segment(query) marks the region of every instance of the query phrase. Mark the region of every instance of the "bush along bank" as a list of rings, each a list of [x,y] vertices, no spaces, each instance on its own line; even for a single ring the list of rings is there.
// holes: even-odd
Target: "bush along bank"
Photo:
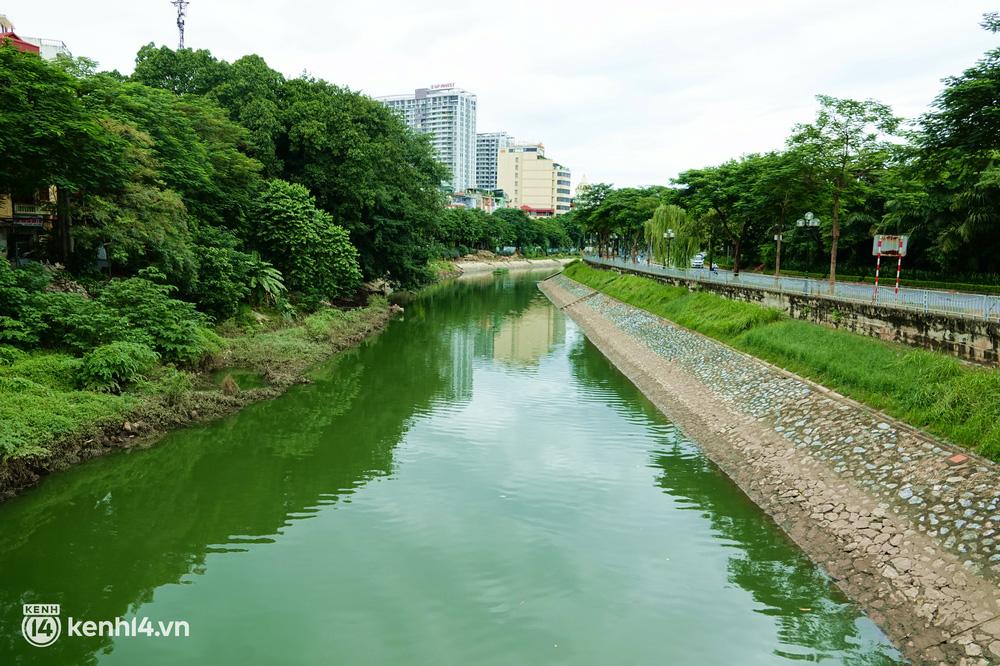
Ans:
[[[172,298],[170,288],[154,281],[155,273],[94,286],[93,294],[75,284],[70,291],[53,291],[49,280],[23,286],[27,273],[12,270],[0,260],[0,301],[18,306],[19,318],[2,321],[0,347],[0,498],[6,498],[35,483],[45,474],[116,449],[148,445],[167,429],[228,414],[249,403],[278,395],[293,384],[306,381],[305,374],[311,367],[383,328],[395,310],[384,298],[372,297],[365,306],[342,309],[326,306],[309,314],[245,308],[240,314],[215,327],[188,303]]]
[[[782,367],[911,424],[951,440],[995,461],[1000,460],[1000,371],[969,366],[950,356],[889,343],[807,322],[789,319],[779,311],[663,284],[647,278],[596,269],[579,262],[567,267],[565,274],[573,280]]]

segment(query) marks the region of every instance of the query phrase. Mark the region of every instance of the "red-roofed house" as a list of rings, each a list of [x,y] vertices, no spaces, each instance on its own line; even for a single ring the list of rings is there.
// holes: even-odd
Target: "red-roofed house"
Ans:
[[[0,32],[0,45],[9,42],[19,51],[40,54],[40,48],[39,46],[26,41],[20,38],[13,32]]]

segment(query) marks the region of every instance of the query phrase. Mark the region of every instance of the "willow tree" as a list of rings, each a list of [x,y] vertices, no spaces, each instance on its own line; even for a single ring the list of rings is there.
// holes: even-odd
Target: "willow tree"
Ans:
[[[691,242],[689,226],[690,220],[685,210],[677,205],[659,205],[655,210],[651,219],[647,220],[644,226],[644,237],[647,244],[651,249],[653,257],[656,261],[665,265],[670,265],[671,256],[676,256],[672,250],[676,248],[686,252]]]

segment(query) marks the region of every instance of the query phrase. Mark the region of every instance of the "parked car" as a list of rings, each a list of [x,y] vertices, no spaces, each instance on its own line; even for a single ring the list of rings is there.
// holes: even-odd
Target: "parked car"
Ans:
[[[705,253],[698,253],[692,257],[691,262],[691,268],[701,269],[705,267]]]

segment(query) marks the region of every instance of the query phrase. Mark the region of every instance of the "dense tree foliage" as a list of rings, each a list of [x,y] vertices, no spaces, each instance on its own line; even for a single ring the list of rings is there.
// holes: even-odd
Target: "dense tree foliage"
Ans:
[[[43,259],[61,263],[64,268],[12,267],[0,260],[0,351],[41,346],[86,358],[87,386],[117,390],[140,377],[150,361],[194,365],[216,347],[210,324],[238,314],[247,305],[277,307],[284,315],[329,300],[354,298],[365,280],[383,279],[396,286],[417,287],[430,278],[429,260],[446,254],[517,244],[538,249],[570,245],[562,226],[550,220],[535,224],[517,210],[518,224],[479,211],[446,209],[441,184],[446,174],[428,142],[383,105],[363,95],[310,77],[287,79],[255,55],[225,63],[208,52],[143,46],[131,76],[99,71],[93,60],[62,58],[51,62],[0,44],[0,152],[0,191],[22,202],[48,199],[48,191],[58,192],[58,221],[52,234],[41,234]]]
[[[261,193],[255,221],[255,236],[264,256],[287,276],[286,286],[293,291],[313,297],[348,297],[356,291],[361,281],[357,250],[351,243],[344,228],[334,224],[331,216],[316,207],[314,199],[304,186],[276,179],[269,182],[265,190]]]
[[[98,72],[94,62],[81,58],[50,63],[6,46],[0,49],[0,77],[6,93],[0,101],[0,145],[6,158],[0,169],[0,190],[24,198],[55,185],[60,199],[59,224],[48,246],[49,258],[66,263],[77,274],[94,273],[98,268],[116,276],[128,276],[154,265],[182,295],[217,317],[230,316],[241,302],[280,298],[283,285],[312,299],[347,297],[365,279],[385,279],[395,285],[416,286],[429,279],[428,261],[448,249],[494,248],[514,241],[507,224],[485,224],[483,213],[447,211],[440,186],[445,174],[426,138],[412,131],[390,109],[361,94],[309,77],[287,79],[255,55],[228,63],[203,50],[174,50],[149,44],[139,51],[133,76]]]
[[[738,271],[744,266],[770,266],[822,272],[834,279],[838,269],[857,275],[872,272],[871,235],[878,233],[907,233],[911,235],[908,263],[921,276],[997,281],[1000,270],[1000,165],[1000,47],[958,76],[948,78],[930,113],[916,120],[908,132],[888,107],[874,100],[859,101],[819,95],[816,119],[794,126],[784,151],[745,155],[714,166],[680,172],[669,191],[616,189],[607,184],[592,185],[577,201],[576,218],[598,251],[631,255],[651,247],[657,258],[666,254],[662,236],[667,205],[675,231],[673,263],[685,265],[698,250]],[[795,224],[810,210],[820,221],[819,227]],[[991,13],[983,23],[989,31],[1000,31],[1000,19]],[[636,244],[636,218],[645,219],[645,233]],[[659,202],[650,213],[650,200]]]

